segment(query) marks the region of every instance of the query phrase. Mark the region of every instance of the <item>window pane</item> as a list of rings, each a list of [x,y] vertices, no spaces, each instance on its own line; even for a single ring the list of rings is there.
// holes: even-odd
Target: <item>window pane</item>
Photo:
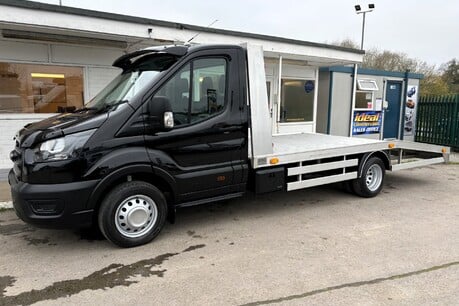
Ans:
[[[376,82],[373,80],[365,80],[359,79],[358,82],[358,86],[359,90],[366,90],[373,91],[377,91],[378,89]]]
[[[193,62],[193,81],[191,109],[191,122],[199,121],[220,112],[223,108],[225,103],[226,89],[226,60],[222,58],[209,58],[207,59],[200,59]]]
[[[83,106],[83,73],[82,68],[44,65],[18,64],[0,63],[0,113],[52,113],[72,111]]]
[[[314,101],[315,82],[310,80],[307,81],[303,80],[290,80],[282,79],[282,86],[281,93],[282,91],[280,122],[294,122],[313,121]],[[306,82],[308,88],[306,91]]]
[[[166,97],[169,101],[171,105],[174,116],[174,125],[177,126],[189,123],[188,115],[189,97],[190,66],[190,63],[184,67],[158,91],[155,95],[155,97],[160,96]]]
[[[361,108],[365,109],[373,107],[372,106],[372,102],[373,94],[370,92],[356,92],[356,99],[355,108]]]

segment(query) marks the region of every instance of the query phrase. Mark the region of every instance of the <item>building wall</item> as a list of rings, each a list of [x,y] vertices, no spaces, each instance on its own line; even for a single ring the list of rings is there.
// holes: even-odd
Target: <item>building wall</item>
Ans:
[[[344,73],[333,72],[333,81],[332,96],[330,114],[330,134],[340,136],[349,136],[350,124],[351,108],[352,82],[352,78],[350,74]]]
[[[84,46],[76,46],[61,44],[51,44],[5,40],[0,40],[0,62],[13,63],[42,64],[69,66],[75,66],[83,68],[84,90],[84,100],[87,102],[93,97],[115,77],[121,71],[111,66],[114,60],[123,54],[122,50],[110,48],[104,48]],[[9,168],[12,164],[9,158],[9,152],[13,149],[14,143],[12,140],[17,131],[21,129],[25,124],[41,120],[55,114],[36,114],[30,113],[4,114],[0,114],[0,129],[3,133],[0,137],[0,168]]]
[[[341,136],[348,136],[350,131],[350,127],[352,107],[352,94],[351,96],[353,81],[352,74],[347,72],[339,72],[335,71],[331,72],[333,80],[332,83],[332,89],[330,115],[330,134]],[[392,76],[388,72],[389,76],[368,74],[359,74],[357,79],[366,79],[373,80],[377,83],[378,90],[373,92],[373,109],[359,109],[362,110],[376,110],[376,100],[380,99],[383,101],[385,98],[386,85],[388,81],[402,82],[401,93],[401,98],[399,102],[400,113],[399,124],[399,136],[404,132],[404,111],[405,105],[403,104],[406,84],[403,77]],[[330,75],[330,71],[321,71],[320,76],[321,83],[319,91],[318,121],[317,125],[319,133],[326,131],[327,118],[325,118],[325,114],[328,114],[328,106],[325,106],[325,100],[327,96],[327,89],[324,83],[330,83],[328,75]],[[377,139],[381,138],[381,134],[371,134],[367,135],[359,135],[354,137]],[[408,81],[408,86],[419,86],[419,79],[410,79]],[[414,134],[408,136],[404,136],[403,140],[414,141]]]

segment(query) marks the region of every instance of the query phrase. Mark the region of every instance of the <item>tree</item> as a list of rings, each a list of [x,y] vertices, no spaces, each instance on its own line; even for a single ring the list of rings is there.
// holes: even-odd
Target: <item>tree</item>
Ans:
[[[459,93],[459,60],[458,62],[455,58],[439,67],[442,72],[442,77],[443,79],[447,84],[451,93]]]

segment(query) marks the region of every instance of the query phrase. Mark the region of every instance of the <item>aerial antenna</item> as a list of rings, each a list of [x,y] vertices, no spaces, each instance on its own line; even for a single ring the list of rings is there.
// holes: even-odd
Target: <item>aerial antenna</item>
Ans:
[[[185,44],[188,44],[199,35],[203,32],[201,31],[197,33],[186,42]],[[206,28],[209,28],[217,22],[220,20],[216,19],[214,21],[209,24]]]

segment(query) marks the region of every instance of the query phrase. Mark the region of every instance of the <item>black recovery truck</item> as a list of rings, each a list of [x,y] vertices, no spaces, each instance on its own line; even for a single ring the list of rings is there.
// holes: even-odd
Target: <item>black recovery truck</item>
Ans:
[[[72,113],[61,114],[26,126],[15,136],[15,147],[9,156],[15,165],[8,175],[15,212],[23,221],[40,227],[75,228],[97,226],[106,238],[118,246],[129,247],[145,244],[155,238],[160,232],[168,217],[174,219],[176,208],[239,197],[249,190],[258,193],[293,190],[337,182],[344,182],[348,189],[360,196],[369,197],[377,195],[382,190],[385,172],[444,162],[449,157],[449,148],[401,141],[382,141],[307,133],[284,135],[271,135],[262,46],[242,45],[167,46],[147,48],[124,55],[114,62],[114,66],[122,68],[122,73],[84,107]],[[404,150],[429,152],[431,157],[405,163],[400,159]],[[391,154],[396,152],[400,158],[392,165]]]

